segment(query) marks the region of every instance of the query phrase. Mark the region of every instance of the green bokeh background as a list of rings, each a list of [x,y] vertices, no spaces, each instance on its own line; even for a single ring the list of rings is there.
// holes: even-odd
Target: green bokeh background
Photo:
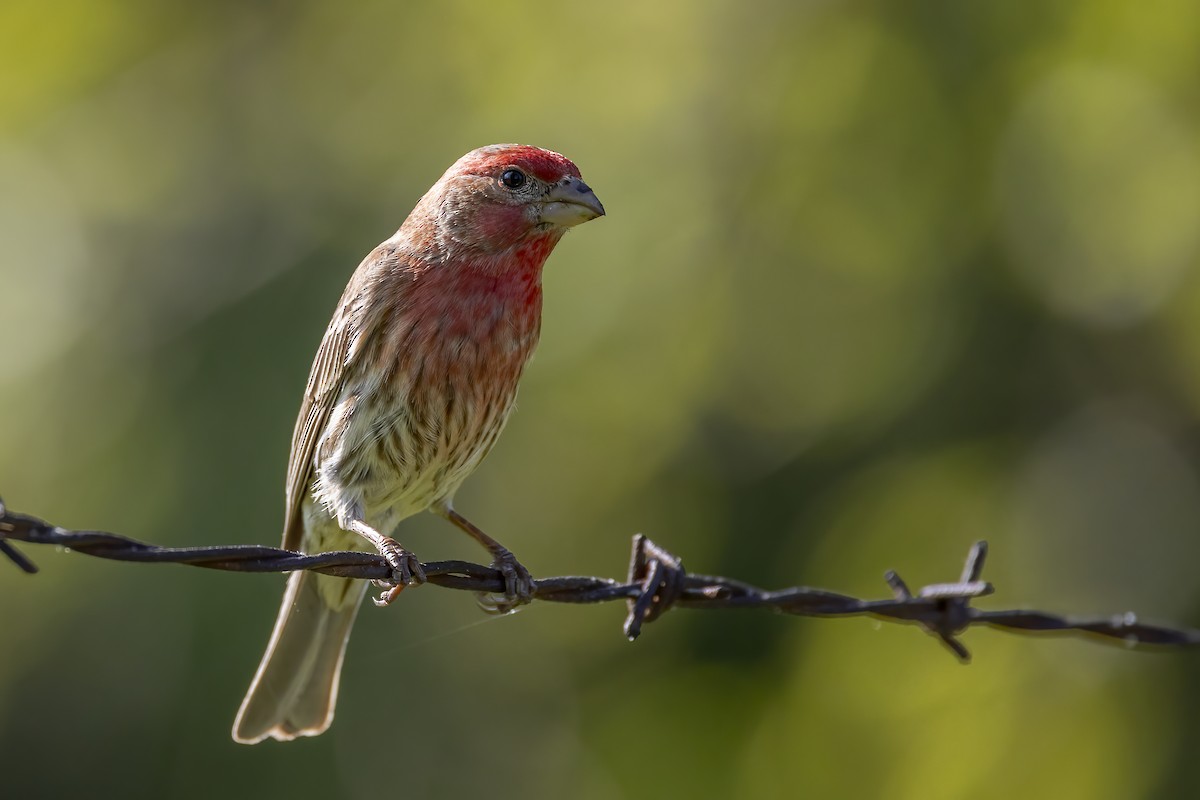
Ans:
[[[11,506],[70,526],[104,528],[171,545],[278,541],[288,440],[310,360],[342,286],[364,253],[394,230],[419,196],[463,151],[498,140],[542,144],[572,157],[610,214],[569,234],[547,265],[544,340],[523,384],[520,407],[495,452],[458,496],[460,509],[514,549],[535,574],[622,574],[630,533],[645,531],[697,568],[776,587],[803,583],[880,597],[889,566],[915,584],[953,578],[971,540],[991,540],[992,607],[1018,605],[1200,624],[1200,4],[1117,0],[888,2],[174,3],[151,0],[0,1],[0,489]],[[970,632],[976,662],[965,669],[914,628],[741,613],[673,613],[627,645],[618,608],[537,606],[509,618],[482,619],[469,596],[423,588],[385,611],[365,608],[349,652],[335,728],[319,739],[246,748],[231,743],[227,730],[275,616],[282,579],[109,563],[33,549],[43,574],[0,573],[0,748],[4,797],[329,797],[662,798],[1188,798],[1200,793],[1198,656],[1138,653],[1085,642]],[[431,516],[406,522],[402,538],[425,559],[480,556],[466,538]]]

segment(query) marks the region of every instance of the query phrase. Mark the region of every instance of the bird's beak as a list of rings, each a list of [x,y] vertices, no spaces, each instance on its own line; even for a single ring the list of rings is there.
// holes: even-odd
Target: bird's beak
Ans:
[[[540,215],[541,222],[564,227],[571,227],[604,215],[606,211],[590,187],[579,178],[568,176],[552,186],[544,198]]]

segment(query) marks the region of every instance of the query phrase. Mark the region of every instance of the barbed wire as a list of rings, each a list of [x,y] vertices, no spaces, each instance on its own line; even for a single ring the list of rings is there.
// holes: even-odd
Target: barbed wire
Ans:
[[[629,570],[625,582],[602,577],[570,576],[535,579],[533,600],[563,603],[595,603],[625,599],[628,609],[623,631],[630,640],[637,638],[644,624],[655,620],[672,607],[703,609],[761,608],[794,615],[831,618],[869,616],[883,621],[917,625],[943,643],[962,663],[970,661],[970,653],[957,637],[971,627],[981,625],[1009,632],[1090,636],[1131,646],[1200,646],[1200,630],[1141,623],[1132,612],[1109,618],[1079,619],[1036,610],[982,610],[970,605],[974,599],[994,593],[993,585],[980,578],[988,550],[985,541],[974,543],[958,582],[926,585],[914,593],[894,571],[884,574],[894,596],[890,599],[870,600],[803,586],[770,591],[734,579],[686,572],[679,558],[640,534],[634,536]],[[370,580],[387,586],[393,570],[378,554],[350,551],[307,554],[267,546],[247,545],[184,547],[161,547],[112,533],[64,529],[35,517],[11,511],[0,500],[0,552],[29,574],[39,570],[12,542],[56,546],[97,558],[144,563],[173,563],[235,572],[276,573],[307,570],[329,575]],[[452,560],[423,563],[429,585],[484,594],[503,592],[504,580],[499,570],[471,562]]]

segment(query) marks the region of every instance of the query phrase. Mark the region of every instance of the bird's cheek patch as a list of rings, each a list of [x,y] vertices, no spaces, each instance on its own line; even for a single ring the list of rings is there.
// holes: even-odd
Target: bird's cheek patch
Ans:
[[[480,239],[501,245],[506,245],[520,238],[531,225],[526,215],[526,207],[518,205],[489,205],[481,208],[476,220],[476,226]]]

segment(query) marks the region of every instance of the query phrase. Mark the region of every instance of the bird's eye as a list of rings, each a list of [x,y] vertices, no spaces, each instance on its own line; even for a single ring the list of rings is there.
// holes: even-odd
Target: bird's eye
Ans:
[[[519,188],[525,184],[527,179],[525,174],[520,170],[513,168],[509,168],[503,172],[500,179],[502,184],[509,189],[515,189]]]

